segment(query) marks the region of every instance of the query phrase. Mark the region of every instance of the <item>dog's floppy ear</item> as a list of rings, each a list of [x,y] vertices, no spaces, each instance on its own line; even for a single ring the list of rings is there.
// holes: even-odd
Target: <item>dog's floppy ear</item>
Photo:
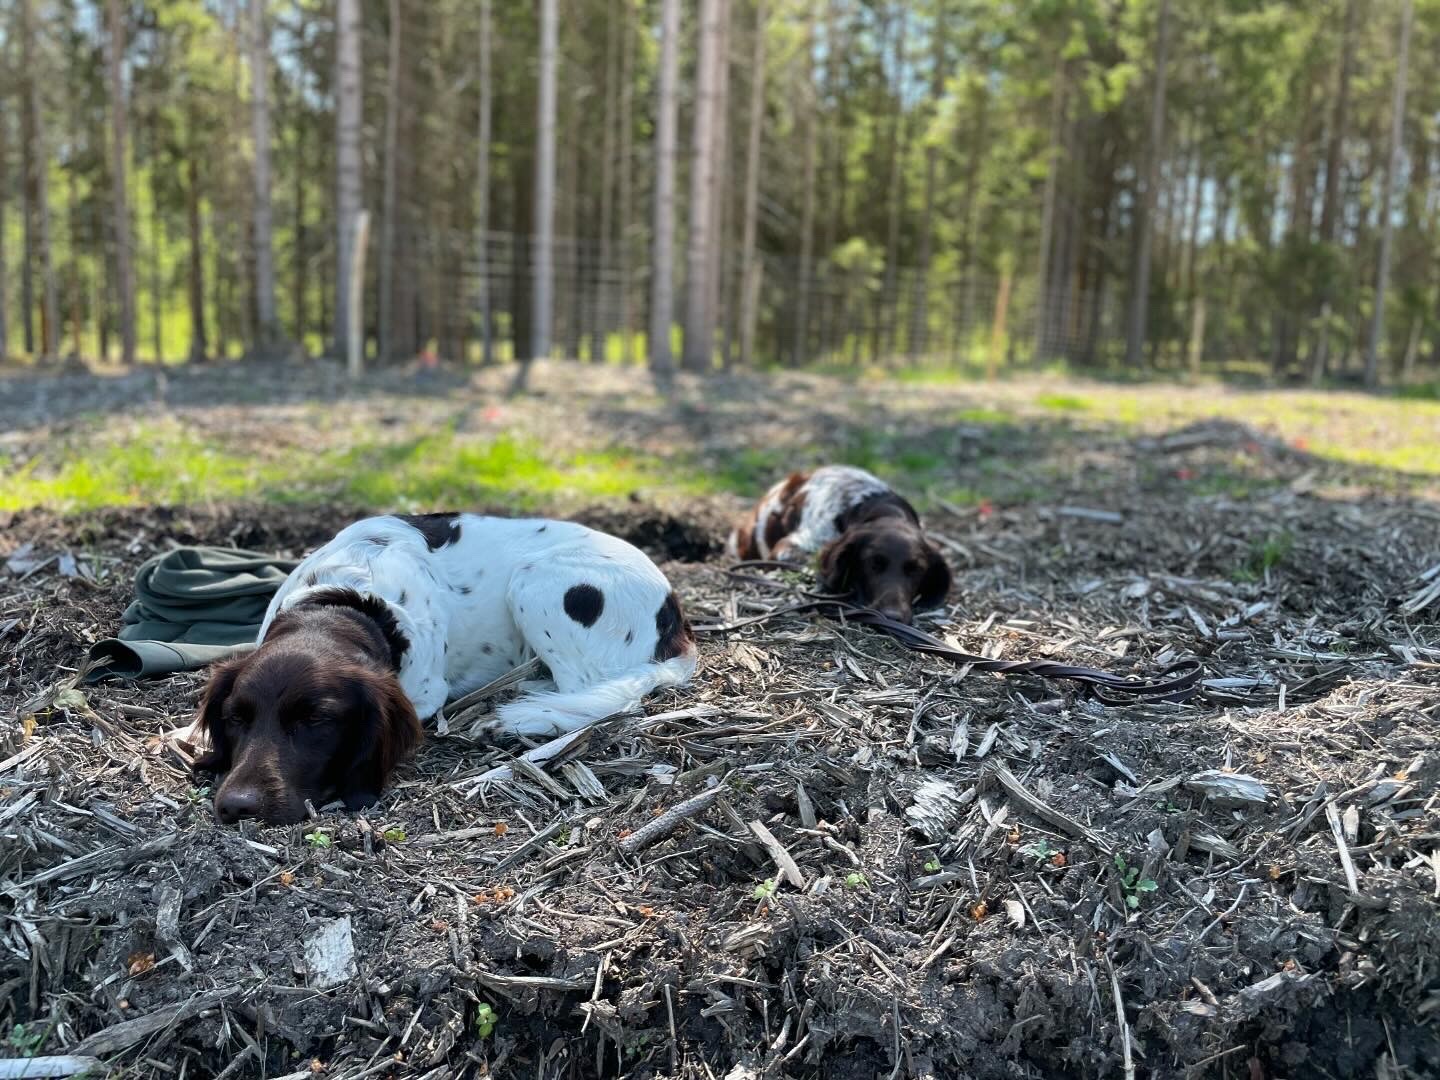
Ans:
[[[210,749],[195,760],[194,767],[198,770],[223,773],[231,767],[232,750],[222,717],[222,706],[232,691],[236,680],[249,658],[242,656],[219,664],[211,669],[209,682],[201,700],[194,726],[194,731],[205,736]]]
[[[817,574],[820,583],[827,591],[838,594],[848,594],[854,590],[859,568],[860,544],[856,537],[847,534],[840,537],[824,547],[819,554]]]
[[[340,794],[349,809],[359,809],[372,804],[378,797],[393,770],[423,739],[423,732],[413,705],[393,677],[385,678],[372,675],[359,681],[365,699],[362,709],[363,722],[359,726],[357,734],[359,740],[350,763],[340,781]]]
[[[916,599],[917,606],[928,607],[939,605],[944,601],[952,585],[952,575],[947,563],[937,546],[927,541],[926,545],[927,557],[926,569],[920,584]]]

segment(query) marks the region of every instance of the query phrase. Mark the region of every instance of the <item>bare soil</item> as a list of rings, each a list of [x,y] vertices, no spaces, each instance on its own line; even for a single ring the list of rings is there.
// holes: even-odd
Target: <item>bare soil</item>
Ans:
[[[300,827],[220,828],[183,756],[158,737],[192,714],[203,676],[72,690],[86,644],[114,631],[139,563],[171,543],[222,543],[297,553],[328,538],[358,508],[226,506],[0,515],[0,563],[30,545],[12,573],[0,566],[0,1042],[5,1056],[93,1052],[116,1077],[965,1077],[1429,1077],[1440,1062],[1440,630],[1421,575],[1440,561],[1436,503],[1365,476],[1340,475],[1258,430],[1215,425],[1100,439],[1078,431],[1052,450],[1072,463],[1025,503],[937,507],[928,519],[958,570],[950,605],[924,623],[967,649],[1140,672],[1188,654],[1204,659],[1207,685],[1190,704],[1103,707],[1064,684],[964,674],[864,630],[812,617],[784,617],[705,635],[695,686],[647,701],[646,716],[605,722],[555,756],[471,740],[468,720],[433,735],[377,807],[360,816],[327,809]],[[584,507],[575,516],[634,540],[661,561],[698,624],[731,624],[788,602],[787,583],[764,587],[731,578],[717,549],[732,502],[722,499]],[[332,990],[314,987],[304,945],[324,921],[350,919],[359,973]],[[1214,470],[1241,452],[1252,460],[1247,491],[1199,493],[1176,477]],[[718,781],[721,793],[650,845],[626,841]],[[649,432],[703,424],[691,413],[650,410]]]

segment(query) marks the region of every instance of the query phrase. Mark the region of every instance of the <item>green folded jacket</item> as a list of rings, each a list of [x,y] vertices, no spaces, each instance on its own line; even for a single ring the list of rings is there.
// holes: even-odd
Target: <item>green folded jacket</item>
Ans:
[[[211,663],[252,650],[271,597],[298,563],[260,553],[223,547],[182,547],[149,559],[136,574],[136,596],[125,612],[117,636],[95,643],[88,652],[93,666],[84,679],[88,684],[108,679],[135,679],[199,669]]]

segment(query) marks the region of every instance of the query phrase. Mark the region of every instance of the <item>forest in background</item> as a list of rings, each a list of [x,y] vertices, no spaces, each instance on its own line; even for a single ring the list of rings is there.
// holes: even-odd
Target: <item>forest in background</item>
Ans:
[[[1434,53],[1440,22],[1437,0],[916,0],[297,0],[6,0],[0,18],[0,352],[19,358],[196,361],[255,354],[344,353],[356,326],[371,364],[407,361],[422,353],[482,363],[551,355],[705,368],[743,364],[997,367],[1062,363],[1081,371],[1148,373],[1213,370],[1289,379],[1431,380],[1440,364],[1440,86],[1408,72]],[[365,249],[358,289],[348,287],[357,236]]]

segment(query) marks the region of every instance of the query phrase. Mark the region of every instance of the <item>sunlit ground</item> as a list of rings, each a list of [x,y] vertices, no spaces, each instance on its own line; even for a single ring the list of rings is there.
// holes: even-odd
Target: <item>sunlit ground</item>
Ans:
[[[220,501],[332,502],[371,508],[482,506],[525,510],[620,497],[635,491],[674,495],[753,494],[780,473],[828,459],[874,469],[924,502],[1027,501],[1084,485],[1082,460],[1098,449],[1212,420],[1242,425],[1266,445],[1240,440],[1201,474],[1173,477],[1196,493],[1244,493],[1267,482],[1254,460],[1277,444],[1354,473],[1366,484],[1426,491],[1440,482],[1440,401],[1347,392],[1233,389],[1222,386],[1123,386],[1054,376],[989,383],[913,375],[905,379],[781,375],[683,385],[679,403],[666,405],[638,371],[558,365],[542,371],[540,396],[506,402],[503,378],[480,379],[430,396],[378,394],[338,404],[323,400],[277,405],[262,400],[86,415],[56,426],[14,432],[0,445],[0,509],[80,510],[113,505],[202,503]],[[1162,455],[1136,454],[1135,481],[1141,484],[1167,468]]]

